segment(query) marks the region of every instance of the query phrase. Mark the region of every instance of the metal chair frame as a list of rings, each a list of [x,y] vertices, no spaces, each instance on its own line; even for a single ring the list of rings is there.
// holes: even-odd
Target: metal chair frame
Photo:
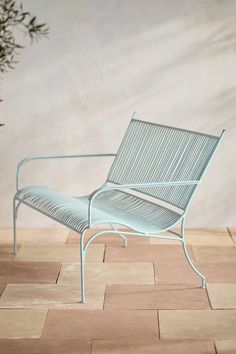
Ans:
[[[119,181],[114,185],[106,185],[109,181],[113,182],[111,176],[114,170],[114,161],[105,184],[98,189],[91,193],[88,199],[88,205],[87,216],[88,224],[82,232],[78,232],[78,228],[65,222],[57,217],[52,216],[32,205],[27,204],[19,195],[21,191],[19,184],[20,173],[23,166],[31,161],[36,160],[64,159],[102,157],[118,157],[120,148],[122,150],[126,137],[123,141],[117,154],[111,153],[102,154],[64,155],[34,156],[28,157],[24,159],[17,165],[16,178],[16,193],[13,200],[13,251],[16,255],[16,222],[19,206],[23,203],[40,212],[69,228],[77,232],[80,236],[80,256],[81,260],[80,264],[81,280],[81,302],[85,303],[84,265],[87,251],[90,244],[96,237],[110,233],[114,233],[123,239],[125,248],[127,245],[127,236],[134,236],[158,238],[174,241],[178,240],[181,244],[187,261],[192,269],[201,279],[201,287],[205,289],[205,277],[200,273],[191,260],[188,253],[184,232],[184,226],[187,209],[190,200],[207,166],[224,134],[224,129],[219,137],[211,135],[191,131],[178,128],[170,127],[142,121],[132,118],[130,125],[132,126],[134,120],[138,124],[149,124],[188,133],[199,134],[203,136],[215,139],[215,143],[208,155],[204,166],[198,179],[190,180],[182,180],[141,183],[120,183]],[[125,190],[132,191],[137,191],[152,196],[152,194],[144,191],[160,188],[166,188],[175,187],[176,189],[181,186],[193,186],[194,188],[189,193],[190,196],[186,203],[186,206],[182,207],[182,214],[180,214],[178,220],[157,232],[148,232],[137,230],[132,228],[133,231],[119,230],[119,224],[129,228],[126,220],[117,224],[115,220],[112,223],[109,219],[107,222],[113,229],[104,229],[97,232],[85,241],[86,232],[94,226],[93,215],[94,211],[93,204],[100,195],[109,191],[121,191]],[[170,230],[179,223],[181,223],[180,233]],[[171,236],[160,235],[161,232],[169,232]],[[177,205],[168,201],[173,206]],[[165,201],[165,198],[157,198]],[[167,195],[169,195],[167,190]]]

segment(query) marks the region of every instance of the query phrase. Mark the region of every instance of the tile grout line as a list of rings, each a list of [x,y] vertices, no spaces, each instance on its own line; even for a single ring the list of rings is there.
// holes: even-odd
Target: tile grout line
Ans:
[[[4,288],[0,294],[0,300],[2,296],[6,290],[8,283],[6,283]]]
[[[68,233],[66,239],[64,243],[64,245],[67,245],[69,240],[70,229],[68,229]]]
[[[104,293],[103,304],[103,308],[101,309],[105,310],[105,303],[106,293],[106,289],[107,285],[105,285]]]
[[[91,340],[90,343],[90,354],[92,354],[93,350],[93,340]]]
[[[235,244],[232,234],[229,227],[226,227],[228,233],[231,238],[231,239],[233,243],[234,244]]]
[[[207,297],[209,302],[210,308],[210,310],[213,310],[210,298],[208,291],[207,285],[206,283],[206,288],[205,289]]]
[[[107,245],[105,242],[104,248],[103,259],[102,263],[105,263],[106,253]]]
[[[49,314],[49,309],[47,309],[47,311],[44,321],[40,335],[39,339],[43,338],[42,337],[43,331],[45,327],[46,321]]]
[[[62,263],[61,263],[59,271],[56,279],[55,284],[58,284],[58,280],[62,269]]]
[[[157,285],[156,273],[155,268],[155,261],[152,262],[153,266],[154,280],[154,285]],[[157,262],[156,261],[156,263],[157,263]]]
[[[192,261],[196,263],[197,261],[195,257],[194,250],[194,245],[193,244],[189,244],[188,247],[189,247],[188,251],[190,248],[189,256]]]
[[[161,340],[160,325],[159,310],[157,310],[157,323],[158,335],[158,339]]]
[[[218,353],[215,340],[214,338],[213,343],[214,349],[216,354],[218,354]]]

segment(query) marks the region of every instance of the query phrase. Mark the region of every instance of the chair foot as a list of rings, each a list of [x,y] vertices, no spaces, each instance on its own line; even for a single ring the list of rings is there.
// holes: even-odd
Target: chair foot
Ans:
[[[13,252],[12,252],[15,257],[16,255],[17,248],[16,243],[16,222],[17,212],[15,203],[15,199],[14,197],[13,204]]]
[[[201,278],[202,282],[201,283],[201,288],[205,288],[206,286],[205,281],[205,277],[200,273],[191,260],[189,256],[185,242],[182,242],[182,244],[185,256],[188,263],[197,276]]]

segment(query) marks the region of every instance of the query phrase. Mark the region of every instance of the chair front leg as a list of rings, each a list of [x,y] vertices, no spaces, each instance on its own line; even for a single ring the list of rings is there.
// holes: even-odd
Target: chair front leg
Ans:
[[[16,255],[16,227],[17,210],[16,200],[14,197],[13,202],[13,254]]]
[[[85,303],[85,285],[84,281],[85,277],[84,276],[84,266],[86,253],[86,249],[84,245],[84,237],[86,233],[87,229],[85,230],[84,230],[80,237],[80,262],[81,280],[81,303]]]
[[[13,253],[15,256],[17,252],[16,235],[16,221],[19,207],[21,204],[21,203],[19,200],[17,204],[16,202],[16,198],[14,196],[13,203]]]

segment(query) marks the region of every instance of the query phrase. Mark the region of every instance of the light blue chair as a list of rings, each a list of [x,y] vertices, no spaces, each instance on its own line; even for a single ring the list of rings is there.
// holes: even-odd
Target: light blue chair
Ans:
[[[25,158],[18,164],[16,180],[17,191],[14,198],[14,251],[16,255],[16,224],[17,210],[22,203],[34,209],[78,233],[80,237],[81,275],[81,300],[85,303],[84,266],[86,253],[89,245],[96,237],[111,232],[110,226],[112,226],[112,232],[122,237],[126,246],[128,236],[156,237],[171,240],[179,240],[183,247],[184,253],[189,264],[193,270],[201,279],[201,286],[205,288],[205,278],[196,268],[189,257],[184,236],[184,224],[187,208],[195,190],[224,133],[224,129],[220,137],[173,127],[132,119],[126,132],[117,154],[76,155],[50,156],[38,156]],[[105,182],[101,187],[85,197],[75,197],[64,194],[54,189],[43,186],[30,186],[19,188],[19,174],[23,165],[33,160],[52,159],[100,157],[102,156],[113,157],[113,162]],[[86,241],[84,239],[87,231],[92,228],[96,228],[100,224],[106,224],[107,228],[98,231]],[[181,223],[181,233],[171,230],[177,223]],[[160,235],[163,231],[168,231],[170,236]],[[120,227],[125,225],[125,229]]]

